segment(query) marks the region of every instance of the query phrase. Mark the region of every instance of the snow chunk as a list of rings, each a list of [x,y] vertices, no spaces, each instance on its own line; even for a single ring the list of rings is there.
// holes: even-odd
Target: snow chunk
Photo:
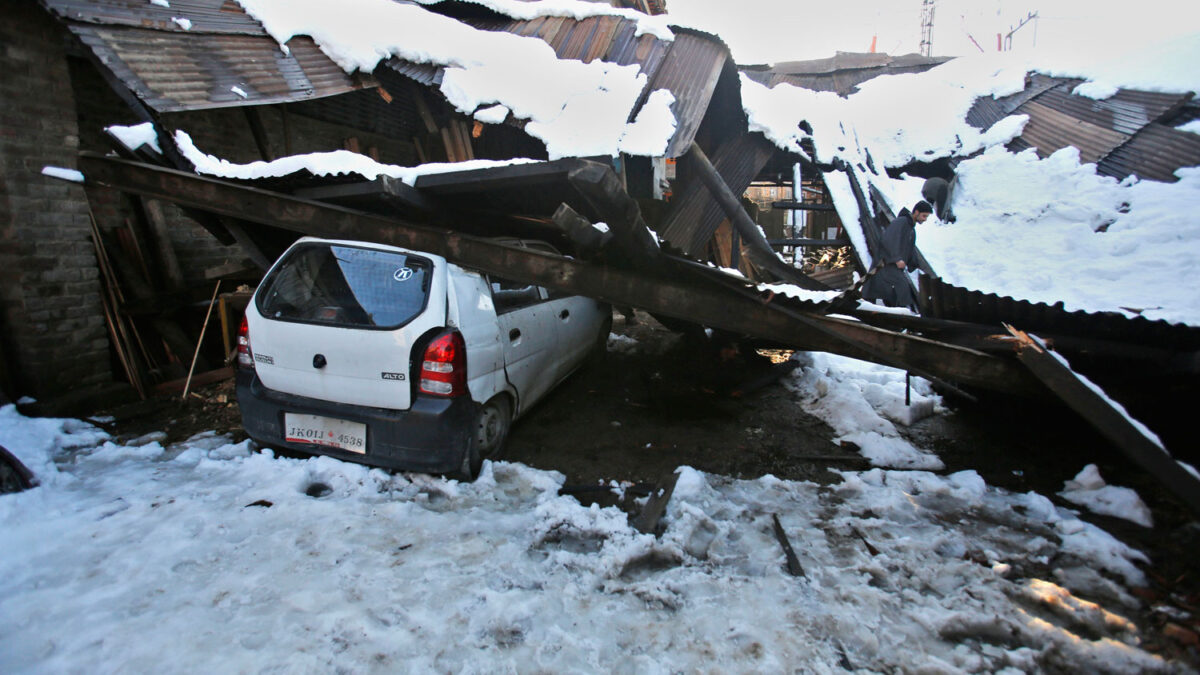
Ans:
[[[46,176],[77,183],[85,183],[85,176],[80,171],[73,169],[48,165],[42,167],[41,174]]]
[[[130,150],[136,150],[144,144],[161,154],[162,150],[159,145],[156,130],[152,122],[146,122],[141,124],[132,126],[125,126],[115,125],[106,127],[105,131],[112,135]]]
[[[1094,464],[1089,464],[1072,480],[1066,481],[1063,491],[1059,493],[1063,498],[1087,508],[1095,513],[1122,518],[1148,528],[1153,528],[1153,520],[1149,509],[1133,489],[1107,485],[1100,475],[1098,467]]]
[[[671,108],[675,100],[674,95],[667,89],[657,89],[651,93],[646,103],[639,112],[634,122],[626,126],[619,142],[621,152],[634,155],[657,157],[664,154],[676,129],[677,121]]]
[[[172,22],[179,26],[182,30],[186,31],[190,31],[192,27],[192,21],[186,18],[172,17]]]
[[[478,110],[473,115],[474,119],[484,123],[495,124],[503,123],[507,118],[511,111],[506,106],[500,105],[496,105]]]

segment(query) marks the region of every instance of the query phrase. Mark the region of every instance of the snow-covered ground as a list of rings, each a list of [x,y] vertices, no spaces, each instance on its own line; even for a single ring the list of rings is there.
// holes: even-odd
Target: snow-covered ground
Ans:
[[[1143,555],[1037,493],[1013,494],[989,486],[973,470],[944,475],[917,470],[846,472],[831,486],[775,479],[737,480],[681,467],[661,538],[638,533],[616,507],[585,506],[558,492],[563,476],[513,463],[488,463],[480,480],[470,485],[416,474],[395,475],[326,458],[284,459],[210,432],[164,448],[161,433],[122,443],[78,420],[26,419],[10,406],[0,409],[0,441],[39,475],[41,486],[0,498],[0,672],[841,672],[845,670],[925,672],[1186,672],[1187,668],[1140,650],[1133,587],[1144,584]],[[813,354],[788,382],[810,409],[879,463],[941,468],[936,456],[901,439],[893,422],[903,422],[903,372],[841,358]],[[806,574],[789,576],[771,523],[777,514]],[[1091,466],[1065,488],[1071,495],[1109,487]],[[1109,513],[1138,518],[1137,494],[1104,500]],[[941,406],[919,380],[913,402],[928,412]]]

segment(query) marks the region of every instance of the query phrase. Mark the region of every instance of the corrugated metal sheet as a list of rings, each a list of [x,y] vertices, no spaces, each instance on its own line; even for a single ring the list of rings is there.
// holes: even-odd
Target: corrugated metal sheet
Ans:
[[[854,92],[860,84],[881,75],[924,72],[950,60],[952,57],[927,57],[917,54],[896,56],[880,53],[854,53],[840,52],[834,56],[816,60],[778,63],[770,68],[748,67],[741,70],[749,77],[769,87],[782,83],[817,91],[827,91],[846,96]]]
[[[1093,125],[1107,128],[1126,135],[1132,135],[1148,124],[1159,119],[1170,110],[1175,109],[1189,98],[1179,94],[1167,94],[1129,90],[1121,90],[1110,98],[1099,100],[1071,94],[1073,88],[1055,87],[1037,99],[1037,103],[1042,104]]]
[[[1089,313],[1081,311],[1066,312],[1061,306],[1018,300],[1010,297],[970,290],[949,284],[935,278],[923,278],[923,289],[930,293],[932,318],[947,319],[1000,327],[1004,322],[1028,332],[1072,336],[1183,351],[1200,350],[1200,328],[1137,317],[1132,318],[1116,313]]]
[[[1081,162],[1095,163],[1129,139],[1128,135],[1074,117],[1070,114],[1042,104],[1043,97],[1020,106],[1018,111],[1029,116],[1029,120],[1021,136],[1023,141],[1036,149],[1040,156],[1045,157],[1066,146],[1078,147]]]
[[[406,139],[410,136],[413,129],[420,128],[422,123],[411,97],[405,96],[396,96],[389,102],[383,100],[378,89],[365,89],[344,95],[294,103],[289,109],[296,113],[328,122],[376,133],[386,137]]]
[[[665,153],[665,157],[678,157],[687,151],[706,113],[718,80],[728,57],[728,50],[722,43],[698,36],[687,34],[678,34],[660,65],[651,78],[645,90],[647,94],[658,89],[667,89],[676,97],[672,108],[677,121],[676,131]]]
[[[234,0],[170,0],[168,7],[152,4],[147,0],[41,0],[42,4],[59,17],[77,22],[168,31],[187,32],[174,18],[186,19],[191,22],[190,32],[255,35],[265,35],[264,30],[259,22],[246,14]]]
[[[1006,146],[1014,152],[1033,147],[1043,157],[1067,146],[1078,147],[1082,161],[1097,163],[1098,173],[1122,179],[1131,174],[1144,178],[1163,181],[1177,181],[1174,173],[1178,168],[1200,164],[1197,146],[1200,140],[1159,123],[1184,108],[1192,99],[1192,94],[1168,94],[1125,89],[1106,99],[1098,100],[1070,93],[1082,80],[1057,78],[1033,73],[1024,91],[1000,99],[982,98],[977,100],[968,114],[967,122],[984,130],[1008,114],[1028,114],[1030,120],[1023,133]]]
[[[727,47],[716,38],[696,31],[676,29],[676,38],[668,43],[648,34],[636,36],[636,22],[616,16],[596,16],[578,20],[560,17],[541,17],[531,20],[498,20],[494,18],[475,18],[466,22],[478,29],[507,32],[515,35],[540,38],[552,47],[559,58],[589,62],[597,59],[621,65],[638,64],[650,80],[630,115],[632,121],[651,92],[657,89],[668,89],[677,100],[672,108],[677,120],[676,132],[664,156],[676,157],[687,150],[706,113],[717,82],[729,56]]]
[[[984,97],[977,99],[968,114],[966,119],[968,123],[977,128],[986,130],[1002,119],[1014,113],[1023,104],[1039,96],[1051,88],[1061,85],[1065,82],[1078,82],[1077,80],[1065,81],[1060,79],[1034,74],[1023,91],[997,99],[993,97]]]
[[[290,54],[284,54],[273,39],[265,35],[179,33],[135,28],[69,24],[70,28],[125,85],[147,105],[160,112],[169,112],[305,100],[352,91],[363,87],[324,56],[310,38],[298,37],[289,42]]]
[[[1200,165],[1200,135],[1176,129],[1165,125],[1154,123],[1146,126],[1127,143],[1115,150],[1098,165],[1097,169],[1099,173],[1121,179],[1134,173],[1141,178],[1166,182],[1176,182],[1175,171],[1181,167]]]
[[[685,182],[683,191],[674,197],[672,209],[659,227],[662,237],[692,257],[703,259],[707,257],[706,246],[716,230],[727,217],[724,211],[700,180],[696,178]],[[711,160],[715,168],[736,195],[740,195],[746,190],[775,151],[774,146],[758,134],[743,134],[716,150]]]

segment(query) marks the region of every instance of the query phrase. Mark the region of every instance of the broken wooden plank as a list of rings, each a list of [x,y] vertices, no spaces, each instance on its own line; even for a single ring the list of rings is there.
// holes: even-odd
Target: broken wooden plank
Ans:
[[[192,375],[189,385],[197,387],[231,379],[237,374],[233,366],[228,366]],[[187,378],[185,377],[157,384],[154,388],[155,393],[162,394],[175,394],[183,391],[188,384]]]
[[[798,559],[782,526],[777,514],[772,514],[775,535],[783,550],[786,558],[786,569],[792,576],[805,577],[805,572]]]
[[[632,524],[640,533],[657,534],[658,525],[665,511],[679,477],[679,473],[673,473],[660,482],[657,489],[648,499],[640,514],[633,520]]]
[[[1006,325],[1010,333],[1016,339],[1014,343],[1018,359],[1053,392],[1121,450],[1129,459],[1152,475],[1196,513],[1200,513],[1200,479],[1172,457],[1156,436],[1129,415],[1120,404],[1111,399],[1098,387],[1071,369],[1065,359],[1049,350],[1042,340]]]

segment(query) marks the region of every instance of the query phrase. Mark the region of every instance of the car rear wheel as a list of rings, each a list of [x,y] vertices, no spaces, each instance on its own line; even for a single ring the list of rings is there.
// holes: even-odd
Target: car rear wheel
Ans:
[[[512,421],[511,406],[507,397],[500,394],[483,405],[479,413],[472,441],[464,457],[462,466],[455,476],[462,480],[473,481],[478,477],[484,459],[495,460],[501,455]]]

